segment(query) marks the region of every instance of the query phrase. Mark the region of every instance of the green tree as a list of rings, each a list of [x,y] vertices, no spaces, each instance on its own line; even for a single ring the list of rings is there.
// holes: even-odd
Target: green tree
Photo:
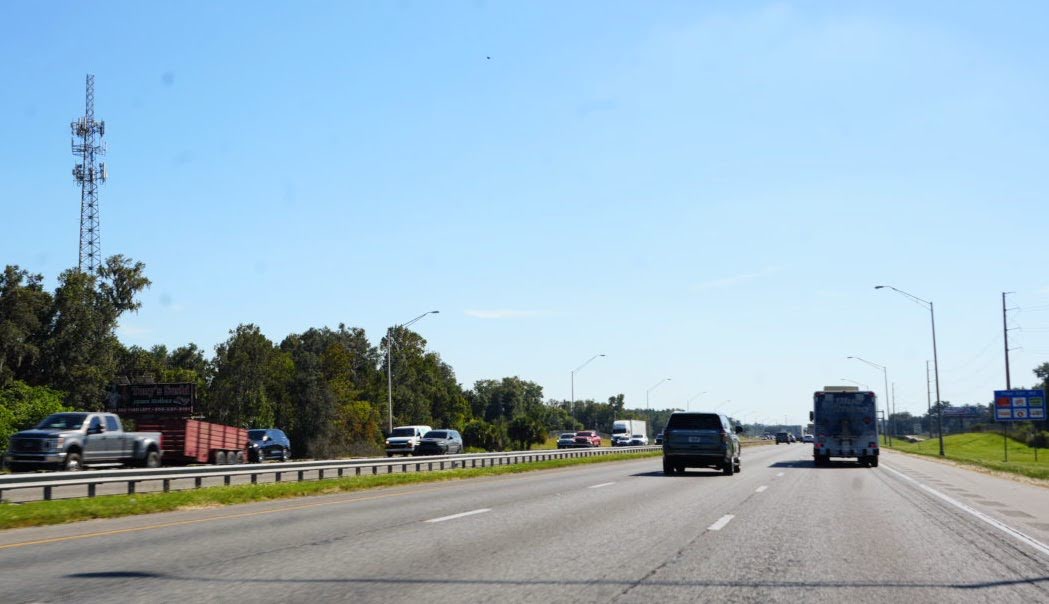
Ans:
[[[0,388],[0,448],[6,448],[10,436],[18,431],[30,428],[50,414],[69,410],[63,403],[64,393],[42,386],[31,386],[23,382],[15,380]]]
[[[14,379],[23,379],[32,375],[34,366],[41,358],[41,342],[53,304],[53,297],[42,287],[43,275],[30,273],[16,266],[8,265],[0,276],[0,387]]]
[[[266,427],[275,425],[281,396],[286,382],[294,374],[294,365],[290,356],[279,349],[253,324],[242,325],[230,331],[230,338],[216,347],[215,366],[215,376],[209,389],[206,405],[206,412],[213,421],[229,425]]]
[[[493,424],[480,419],[474,419],[467,422],[462,431],[464,446],[483,449],[487,451],[500,451],[505,449],[508,439],[504,426],[500,424]]]
[[[121,345],[114,334],[123,313],[137,311],[141,304],[136,296],[151,284],[144,274],[145,266],[117,254],[107,259],[94,275],[74,269],[67,270],[60,275],[48,324],[44,332],[41,359],[32,383],[49,385],[67,393],[67,404],[79,409],[99,409],[106,388],[116,376]]]
[[[516,444],[519,449],[530,449],[532,444],[539,444],[545,442],[546,431],[542,424],[537,420],[531,417],[524,415],[519,415],[510,421],[507,428],[507,433],[511,440]]]
[[[544,407],[542,392],[542,387],[535,383],[514,377],[505,377],[501,380],[480,380],[476,382],[472,391],[468,395],[473,414],[490,422],[502,420],[507,421],[518,415],[542,416]]]

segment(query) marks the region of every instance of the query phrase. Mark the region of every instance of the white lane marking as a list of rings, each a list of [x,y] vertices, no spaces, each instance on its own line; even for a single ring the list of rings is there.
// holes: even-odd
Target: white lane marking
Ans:
[[[763,486],[758,487],[755,492],[758,493],[760,493],[764,491],[768,488],[766,485],[761,485]]]
[[[900,472],[882,464],[881,467],[912,483],[931,494],[1001,531],[1030,546],[1044,555],[1049,556],[1049,546],[989,516],[926,485]]]
[[[713,531],[718,531],[725,527],[734,517],[734,515],[729,514],[722,517],[712,525],[708,527],[708,530]]]
[[[452,515],[426,520],[427,523],[436,523],[459,518],[491,511],[491,508],[484,508]]]
[[[616,483],[614,482],[605,482],[607,483],[596,484],[598,485],[593,485],[587,488],[589,488],[594,489],[612,485]]]
[[[780,472],[775,476],[780,477],[784,476],[784,473],[782,472]]]

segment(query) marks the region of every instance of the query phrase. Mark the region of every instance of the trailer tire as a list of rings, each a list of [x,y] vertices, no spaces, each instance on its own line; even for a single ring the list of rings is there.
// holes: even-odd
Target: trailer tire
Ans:
[[[245,455],[243,451],[239,451],[234,455],[234,459],[233,463],[238,464],[245,464]]]
[[[213,463],[216,465],[226,465],[226,453],[223,451],[218,451],[213,454]]]

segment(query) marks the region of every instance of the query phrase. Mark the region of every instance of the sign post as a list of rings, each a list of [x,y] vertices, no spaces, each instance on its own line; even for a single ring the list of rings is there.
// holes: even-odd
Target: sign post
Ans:
[[[1047,418],[1046,399],[1044,390],[1003,390],[994,392],[994,407],[995,421],[1003,422],[1003,442],[1005,461],[1008,461],[1007,435],[1009,422],[1022,421],[1043,421]]]

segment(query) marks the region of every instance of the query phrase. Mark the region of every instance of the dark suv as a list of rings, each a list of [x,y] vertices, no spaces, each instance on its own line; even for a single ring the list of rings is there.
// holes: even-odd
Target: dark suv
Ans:
[[[445,430],[432,430],[424,434],[418,445],[415,449],[412,454],[416,456],[427,455],[443,455],[454,454],[463,452],[463,442],[460,434],[454,430],[447,429]]]
[[[283,431],[279,429],[273,428],[269,429],[250,429],[248,433],[250,444],[249,461],[261,462],[267,459],[273,459],[281,461],[288,461],[291,457],[290,448],[290,441]]]
[[[715,413],[691,412],[677,412],[672,414],[664,430],[663,437],[663,469],[665,474],[682,473],[688,467],[709,467],[721,469],[725,475],[731,475],[741,470],[740,454],[741,448],[737,434],[742,432],[742,426],[733,426],[726,416]]]

